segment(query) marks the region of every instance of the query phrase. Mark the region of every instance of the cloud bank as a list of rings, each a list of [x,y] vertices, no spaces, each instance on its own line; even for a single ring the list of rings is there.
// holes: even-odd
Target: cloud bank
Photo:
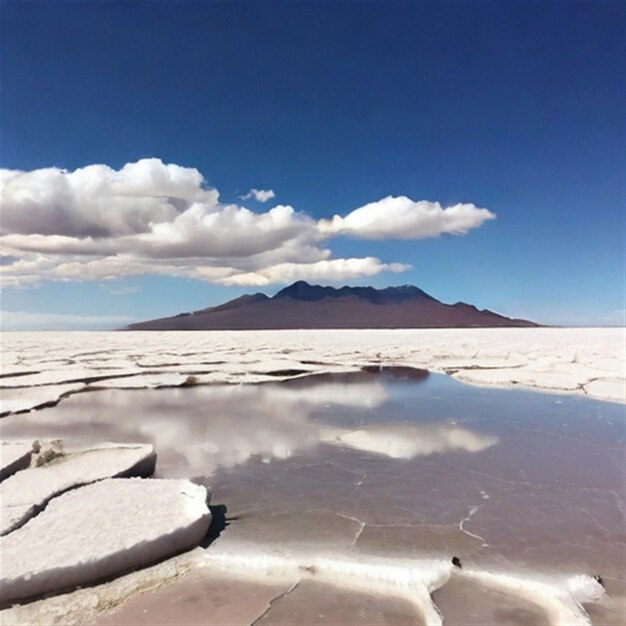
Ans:
[[[263,212],[255,212],[241,205],[221,202],[218,190],[208,187],[198,169],[163,163],[160,159],[143,159],[116,170],[104,165],[90,165],[71,172],[53,167],[31,171],[0,170],[0,244],[2,259],[0,274],[4,287],[23,287],[49,280],[71,281],[116,279],[122,277],[155,274],[193,278],[224,285],[264,285],[301,279],[331,282],[406,270],[408,266],[373,258],[334,258],[326,243],[340,235],[363,239],[420,239],[444,234],[461,235],[495,217],[490,211],[466,203],[444,208],[438,203],[391,196],[356,209],[347,215],[317,220],[289,205],[279,204]],[[274,191],[253,189],[243,197],[265,202],[274,198]]]

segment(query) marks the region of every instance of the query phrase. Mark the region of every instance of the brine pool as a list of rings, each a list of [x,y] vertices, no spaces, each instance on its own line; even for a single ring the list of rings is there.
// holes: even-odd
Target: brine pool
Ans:
[[[362,576],[349,568],[368,564],[382,572],[387,565],[449,563],[454,557],[469,577],[454,577],[431,593],[444,624],[535,624],[559,622],[539,588],[544,581],[574,581],[582,575],[599,577],[609,596],[581,603],[593,624],[623,624],[626,573],[625,500],[625,421],[624,406],[564,395],[471,387],[445,376],[400,369],[342,375],[317,375],[278,383],[197,386],[143,390],[106,389],[73,395],[53,407],[1,419],[0,432],[4,438],[61,438],[70,446],[104,442],[150,442],[158,452],[157,476],[192,478],[208,486],[217,527],[205,549],[208,556],[233,555],[230,590],[233,602],[244,603],[255,585],[289,575],[290,562],[307,571],[308,578],[277,598],[255,623],[427,623],[429,617],[384,585],[354,588],[339,579]],[[163,611],[168,588],[133,599],[101,623],[144,623]],[[215,602],[206,589],[186,608],[185,623],[212,623]],[[322,559],[338,559],[345,565],[323,575]],[[496,584],[507,577],[533,582],[529,585]],[[241,582],[232,571],[242,569]],[[200,582],[190,580],[187,592]]]

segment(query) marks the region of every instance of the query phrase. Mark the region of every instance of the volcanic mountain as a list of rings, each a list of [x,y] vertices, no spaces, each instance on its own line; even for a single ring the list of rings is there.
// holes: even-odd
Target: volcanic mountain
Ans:
[[[408,285],[381,289],[370,287],[343,287],[338,289],[309,284],[303,281],[298,281],[270,297],[262,293],[245,295],[221,305],[189,313],[129,325],[129,330],[230,330],[259,329],[322,329],[345,328],[433,328],[466,327],[534,327],[539,325],[526,320],[513,319],[461,302],[452,305],[444,304],[415,286]]]

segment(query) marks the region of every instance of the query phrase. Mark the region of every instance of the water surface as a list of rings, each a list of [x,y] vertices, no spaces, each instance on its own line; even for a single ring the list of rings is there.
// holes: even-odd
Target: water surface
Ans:
[[[624,406],[569,396],[471,387],[437,374],[422,379],[383,372],[332,376],[322,375],[280,383],[205,386],[151,390],[102,390],[74,395],[51,408],[3,419],[0,427],[4,437],[62,438],[72,446],[107,441],[153,442],[158,452],[158,475],[170,477],[192,476],[210,487],[213,505],[221,505],[229,522],[219,540],[231,546],[263,546],[263,550],[318,550],[395,558],[459,558],[464,566],[531,575],[578,574],[601,575],[617,604],[587,607],[599,623],[620,623],[626,558],[624,488]],[[512,613],[522,623],[542,623],[538,608],[493,592],[483,594],[483,608],[474,608],[474,624],[488,618],[512,624]],[[434,599],[452,624],[466,611],[463,596],[477,596],[466,584],[464,593],[445,586]],[[291,606],[298,594],[274,616],[277,623],[299,613]]]

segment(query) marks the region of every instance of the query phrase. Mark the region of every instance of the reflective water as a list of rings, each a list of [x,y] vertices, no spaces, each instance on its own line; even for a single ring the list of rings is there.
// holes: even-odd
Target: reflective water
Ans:
[[[103,390],[71,396],[55,407],[3,419],[0,426],[3,437],[59,438],[78,444],[112,441],[152,442],[158,450],[158,475],[196,477],[211,488],[213,505],[224,505],[229,523],[219,540],[224,545],[252,545],[348,551],[357,554],[404,557],[460,557],[464,567],[490,568],[502,571],[601,575],[615,602],[610,606],[588,606],[589,612],[603,623],[621,623],[626,545],[624,533],[625,429],[624,406],[585,399],[512,390],[484,389],[466,386],[444,376],[431,375],[421,380],[383,372],[340,376],[319,376],[282,383],[243,386],[209,386],[153,390]],[[452,617],[463,614],[462,596],[447,586],[434,596],[441,610]],[[475,614],[474,623],[508,609],[502,597]],[[535,608],[528,607],[528,623],[540,623]],[[284,604],[285,616],[293,612]]]

